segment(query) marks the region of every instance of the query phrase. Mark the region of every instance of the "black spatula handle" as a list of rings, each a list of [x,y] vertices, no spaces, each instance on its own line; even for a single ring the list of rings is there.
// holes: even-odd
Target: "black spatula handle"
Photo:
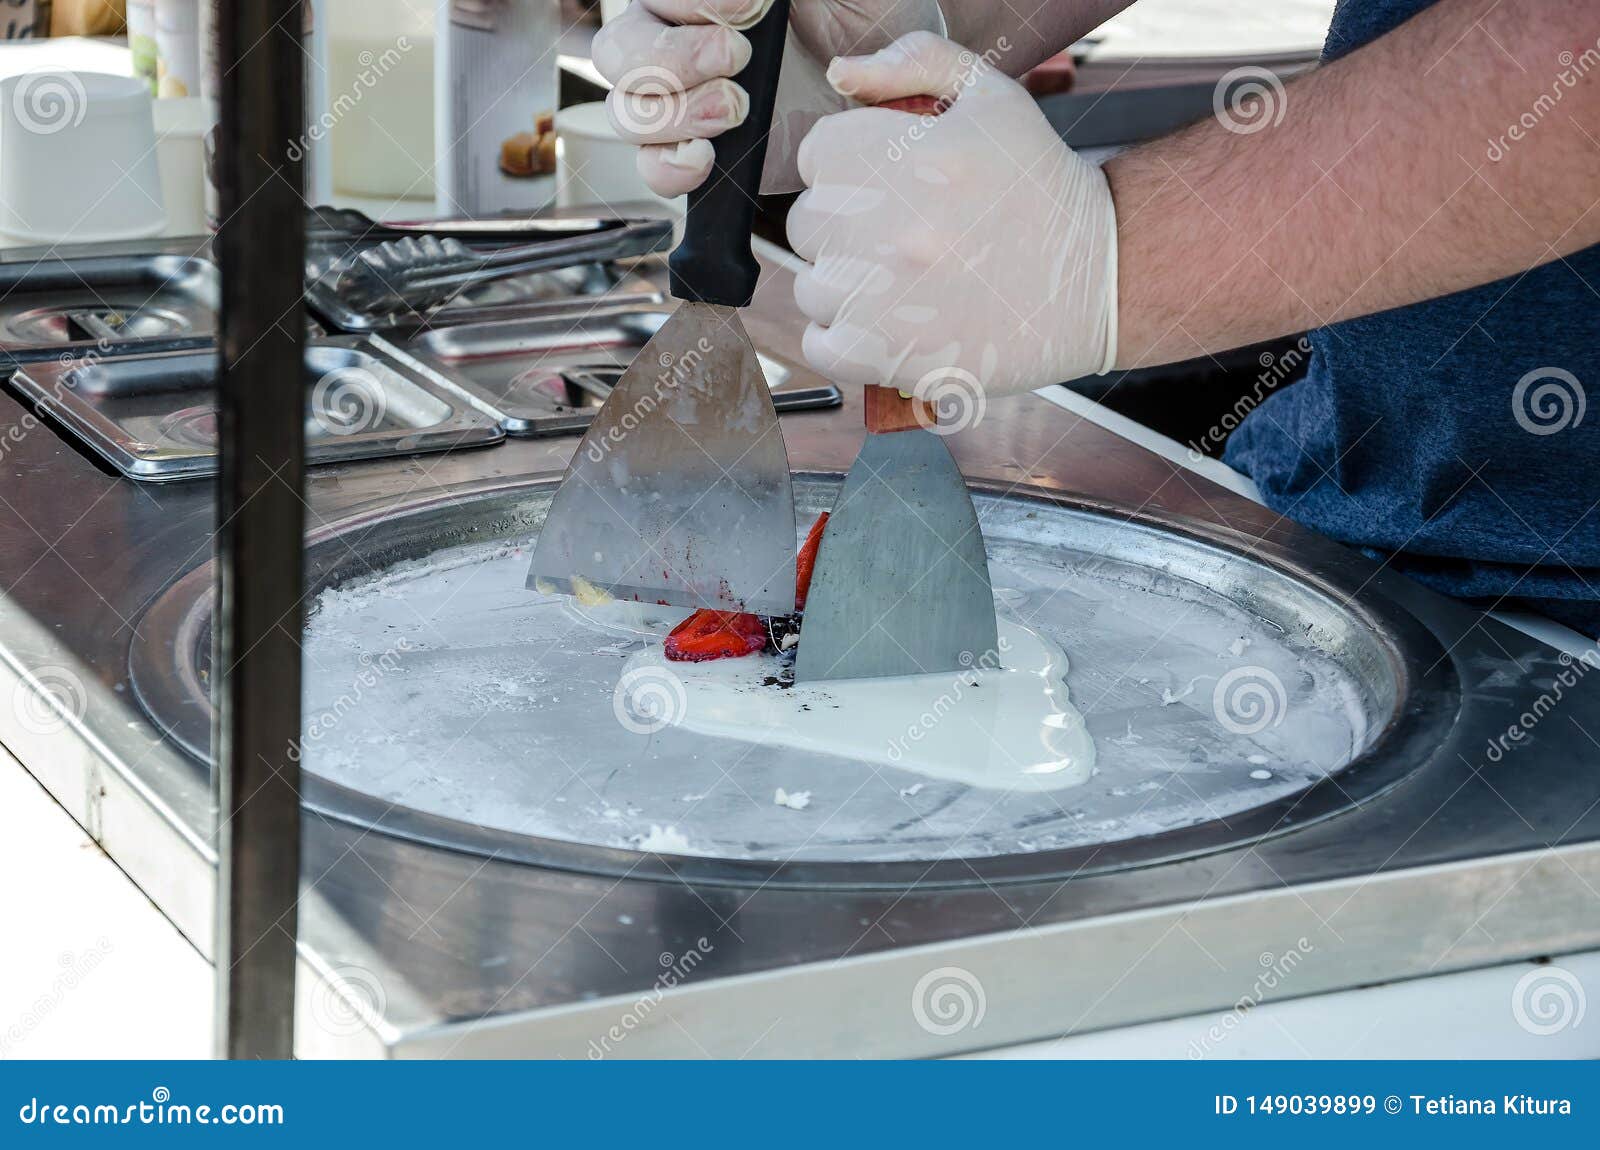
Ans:
[[[760,271],[749,244],[774,107],[790,6],[789,0],[777,0],[759,23],[747,33],[753,50],[749,63],[735,78],[749,96],[749,113],[741,124],[714,139],[715,164],[704,185],[690,192],[683,238],[669,260],[672,295],[682,300],[739,307],[750,304]]]

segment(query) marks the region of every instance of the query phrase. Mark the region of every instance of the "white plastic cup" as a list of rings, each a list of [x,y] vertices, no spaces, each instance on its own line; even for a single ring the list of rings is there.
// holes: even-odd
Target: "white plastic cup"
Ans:
[[[554,115],[557,138],[557,205],[563,208],[584,205],[614,206],[631,202],[655,202],[666,206],[680,217],[686,210],[686,196],[669,199],[655,195],[638,172],[635,146],[619,137],[609,121],[603,102],[576,104],[559,110]]]
[[[0,80],[0,233],[28,243],[96,242],[153,237],[162,232],[166,225],[150,93],[140,78],[43,69]]]

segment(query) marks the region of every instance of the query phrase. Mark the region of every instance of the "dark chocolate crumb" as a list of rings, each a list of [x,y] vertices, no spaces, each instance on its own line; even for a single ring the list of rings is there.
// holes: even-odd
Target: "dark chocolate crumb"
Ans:
[[[762,681],[764,686],[773,687],[786,690],[791,689],[795,686],[794,672],[792,667],[784,667],[775,674],[766,676]]]

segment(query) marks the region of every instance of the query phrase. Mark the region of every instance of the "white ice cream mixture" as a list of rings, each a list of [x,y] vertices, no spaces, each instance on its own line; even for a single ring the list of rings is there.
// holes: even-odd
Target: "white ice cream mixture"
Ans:
[[[630,656],[619,678],[619,703],[636,710],[658,706],[657,720],[710,736],[860,760],[974,787],[1030,791],[1055,790],[1079,785],[1091,778],[1095,747],[1081,715],[1069,702],[1066,656],[1056,643],[1014,620],[999,618],[998,650],[979,657],[969,669],[939,674],[781,686],[793,663],[782,656],[762,655],[697,663],[669,662],[659,644],[675,613],[618,603],[576,608],[588,622],[621,635],[642,637],[652,644]],[[643,689],[646,684],[666,686],[665,696]]]

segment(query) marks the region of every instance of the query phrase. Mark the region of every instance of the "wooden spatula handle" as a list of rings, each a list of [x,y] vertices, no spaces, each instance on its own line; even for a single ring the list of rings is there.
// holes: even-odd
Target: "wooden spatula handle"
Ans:
[[[876,106],[918,115],[938,116],[948,107],[942,98],[929,95],[916,95],[883,102]]]
[[[930,429],[937,425],[936,409],[932,403],[912,398],[903,398],[895,388],[869,385],[865,388],[864,403],[865,425],[870,434],[885,434],[910,430]]]

